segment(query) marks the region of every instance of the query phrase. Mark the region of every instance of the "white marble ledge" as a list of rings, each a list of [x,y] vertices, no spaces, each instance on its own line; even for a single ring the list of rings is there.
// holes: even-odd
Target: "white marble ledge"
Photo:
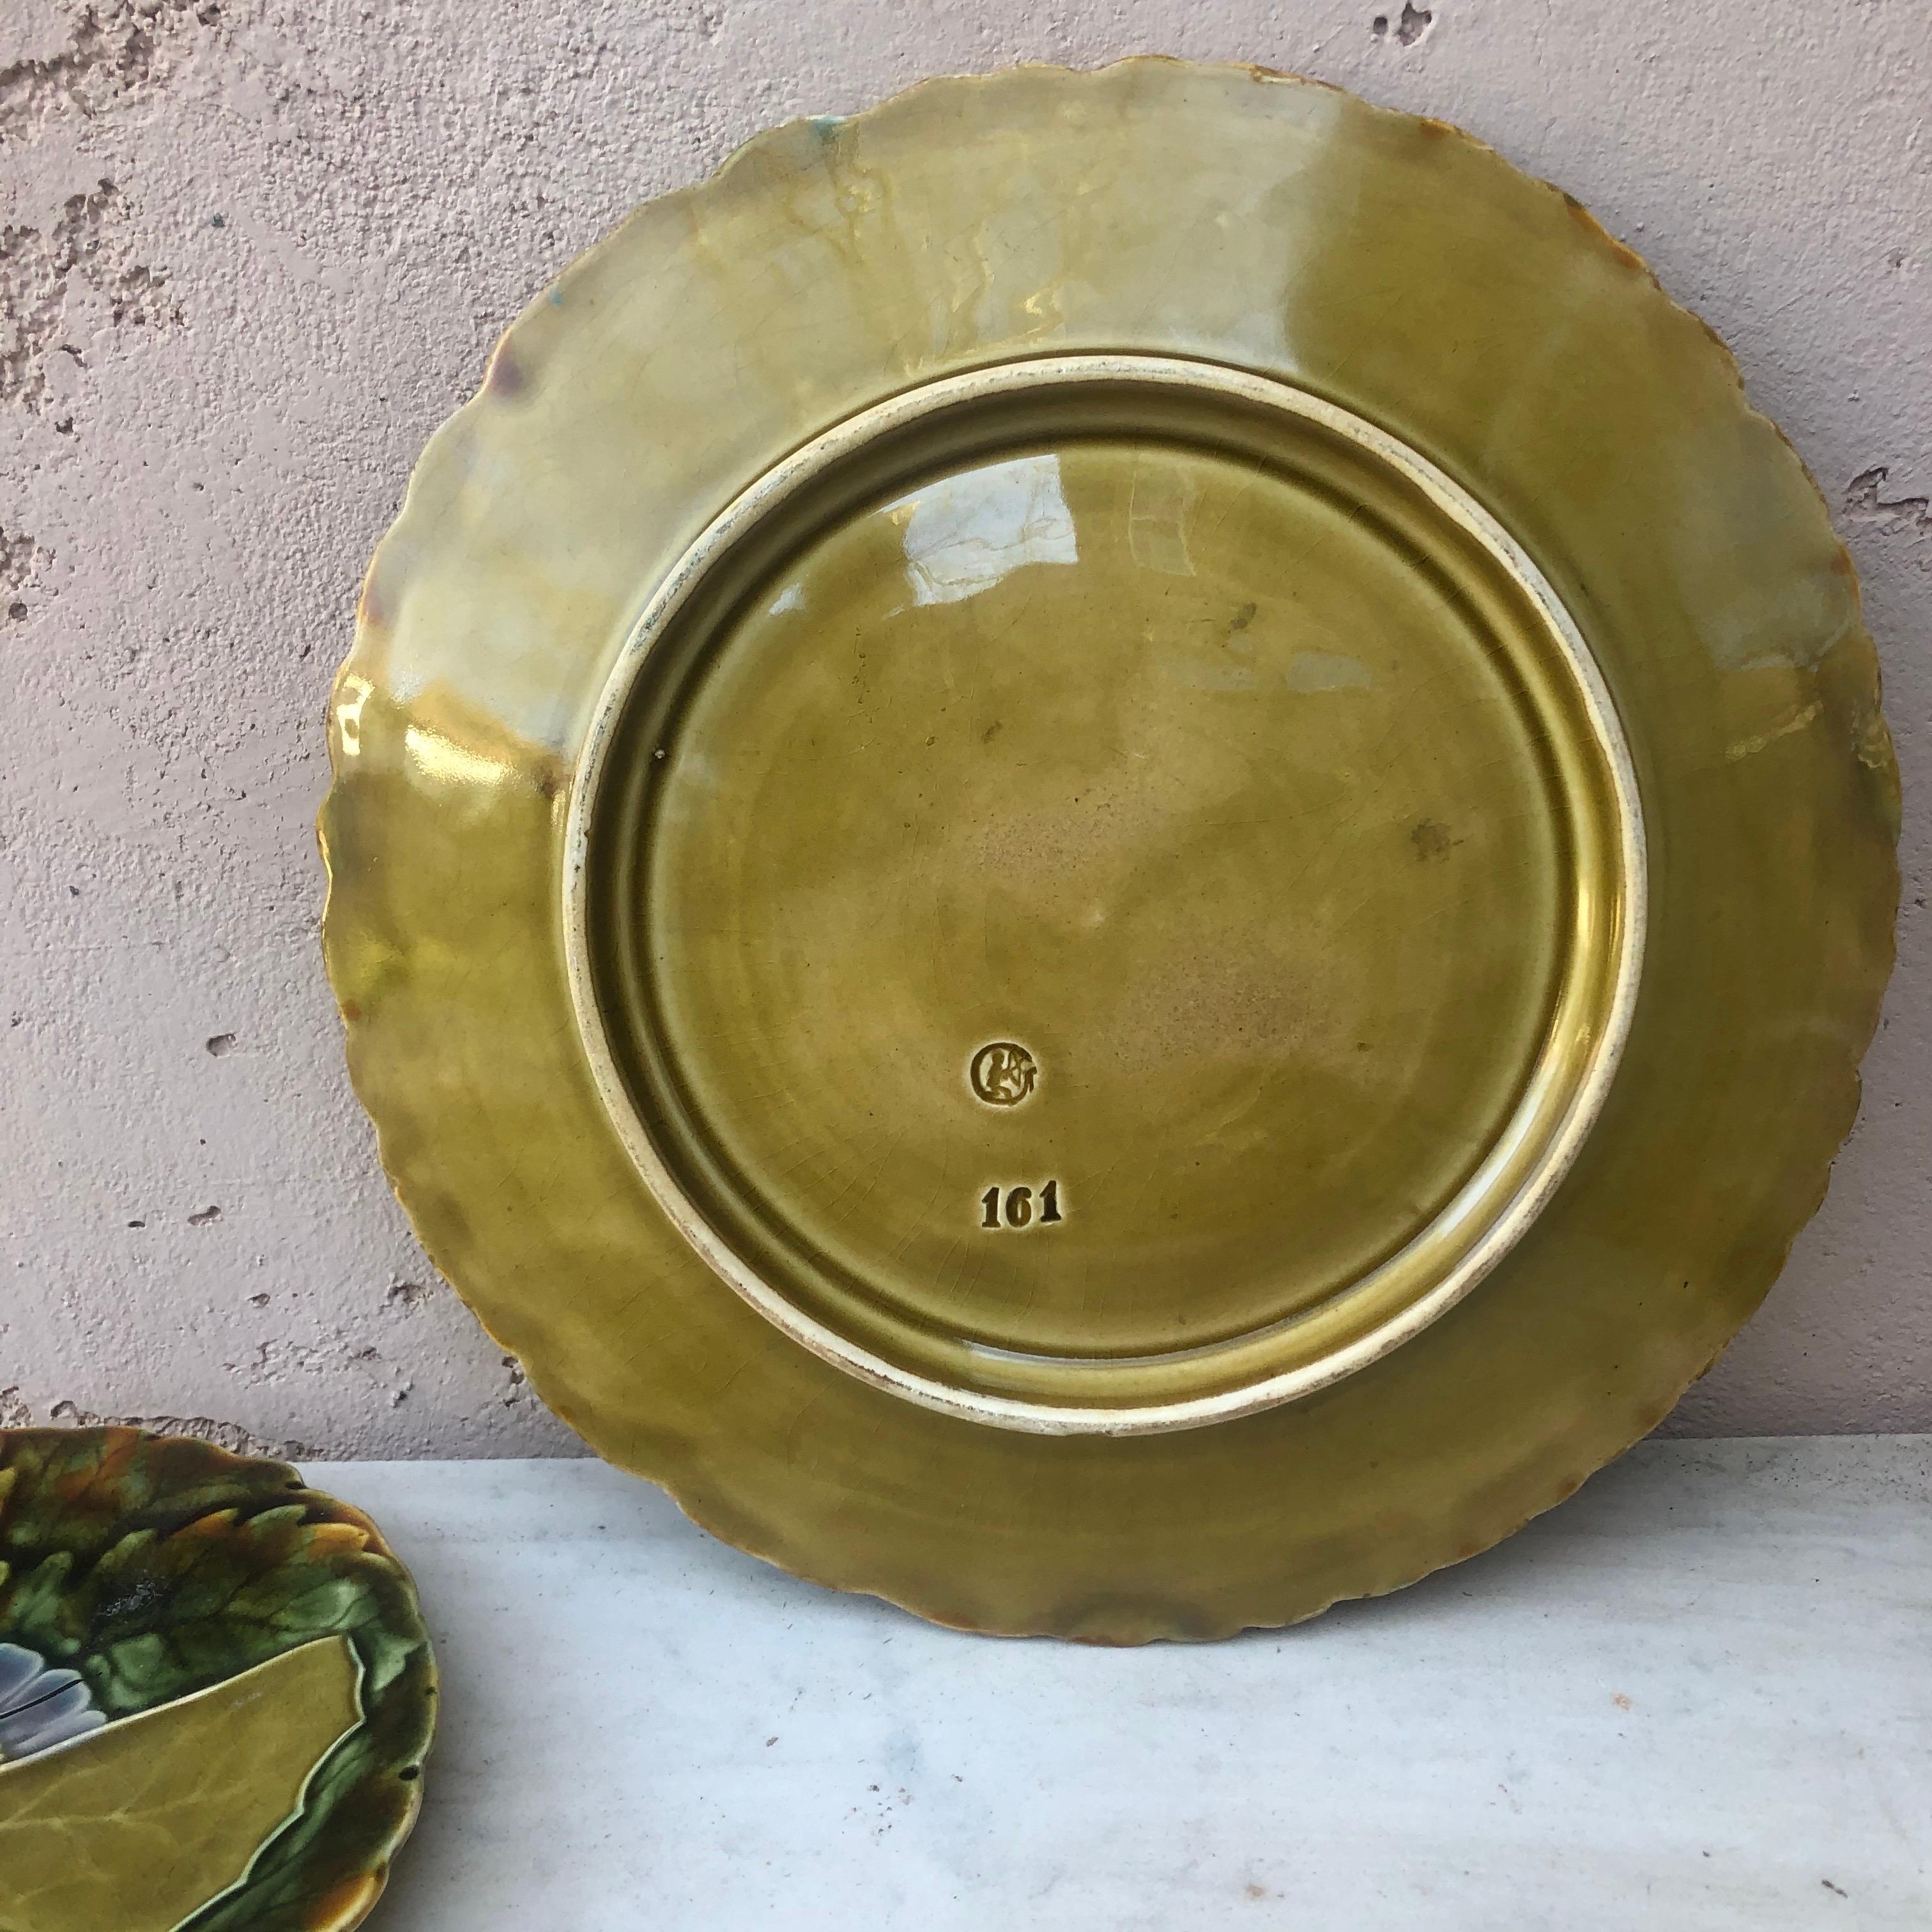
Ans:
[[[373,1512],[415,1571],[439,1648],[446,1700],[422,1818],[370,1932],[735,1932],[739,1927],[856,1932],[1178,1932],[1224,1926],[1330,1932],[1744,1932],[1932,1928],[1932,1437],[1648,1444],[1502,1549],[1391,1598],[1220,1645],[1108,1651],[976,1638],[931,1628],[884,1605],[802,1585],[710,1539],[654,1490],[588,1461],[318,1465],[312,1480]]]

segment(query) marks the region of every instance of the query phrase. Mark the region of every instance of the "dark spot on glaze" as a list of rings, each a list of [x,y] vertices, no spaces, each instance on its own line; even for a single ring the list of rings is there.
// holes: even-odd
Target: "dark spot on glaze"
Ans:
[[[507,340],[500,343],[491,356],[484,386],[488,392],[506,398],[514,398],[525,388],[526,379],[524,371]]]
[[[236,1042],[236,1036],[231,1032],[218,1034],[208,1037],[205,1042],[205,1051],[212,1057],[224,1057],[233,1048]]]
[[[358,602],[357,615],[358,624],[367,628],[382,628],[388,625],[390,613],[375,570],[373,567],[365,578]]]
[[[218,1205],[212,1204],[206,1208],[190,1214],[187,1216],[188,1225],[193,1226],[204,1226],[218,1221],[221,1218],[222,1210]]]
[[[1231,634],[1238,634],[1245,631],[1252,622],[1257,613],[1258,607],[1255,602],[1250,601],[1240,606],[1230,620],[1229,628]]]
[[[1423,862],[1444,857],[1455,842],[1447,828],[1436,820],[1426,818],[1418,821],[1410,830],[1409,838],[1418,862]]]
[[[1004,728],[1002,721],[995,720],[988,725],[981,735],[981,742],[989,745]]]

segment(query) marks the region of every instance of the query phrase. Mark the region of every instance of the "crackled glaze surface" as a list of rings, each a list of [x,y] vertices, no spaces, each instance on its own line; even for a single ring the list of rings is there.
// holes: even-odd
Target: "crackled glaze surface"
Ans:
[[[202,1442],[106,1430],[0,1431],[0,1932],[348,1932],[372,1906],[420,1802],[422,1765],[434,1721],[434,1670],[412,1585],[364,1516],[308,1488],[286,1465],[238,1458]]]
[[[327,950],[357,1078],[403,1200],[436,1259],[565,1418],[724,1534],[804,1573],[972,1626],[1126,1641],[1286,1622],[1468,1554],[1553,1502],[1656,1420],[1756,1304],[1824,1184],[1890,961],[1897,785],[1851,571],[1809,480],[1710,336],[1574,205],[1453,130],[1251,72],[1142,63],[932,83],[856,119],[776,130],[700,188],[646,207],[534,304],[498,350],[483,394],[438,436],[373,567],[333,710]],[[1173,357],[1276,385],[1368,427],[1491,518],[1578,644],[1617,729],[1592,729],[1502,592],[1459,580],[1435,538],[1348,484],[1150,418],[1146,396],[1104,421],[1036,418],[790,525],[770,515],[719,565],[704,533],[788,458],[878,404],[1044,358]],[[1463,1297],[1336,1379],[1179,1430],[1031,1432],[985,1409],[1047,1360],[1118,1366],[1322,1322],[1438,1217],[1556,1049],[1580,1064],[1628,1019],[1600,1113]],[[1584,966],[1607,985],[1636,926],[1646,927],[1636,1004],[1559,997]],[[873,1378],[757,1297],[761,1283],[892,1372]],[[701,619],[654,633],[652,604],[688,576]],[[964,1404],[908,1400],[908,1365]],[[1636,810],[1615,809],[1617,738]]]

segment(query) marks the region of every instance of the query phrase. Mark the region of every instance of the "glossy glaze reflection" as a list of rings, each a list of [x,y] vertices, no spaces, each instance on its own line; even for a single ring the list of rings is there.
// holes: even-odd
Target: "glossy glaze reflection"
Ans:
[[[1802,466],[1744,398],[1724,351],[1576,206],[1454,130],[1248,71],[1139,63],[932,83],[866,115],[763,136],[710,183],[644,209],[537,301],[498,350],[482,394],[438,435],[373,566],[332,713],[327,956],[386,1162],[430,1250],[554,1408],[724,1536],[805,1574],[973,1627],[1129,1641],[1286,1622],[1471,1553],[1554,1501],[1657,1420],[1756,1305],[1823,1188],[1890,964],[1897,785],[1852,571]],[[1604,909],[1563,856],[1593,808],[1577,731],[1539,732],[1470,629],[1346,515],[1304,566],[1281,567],[1325,512],[1135,418],[1076,449],[1054,432],[852,506],[693,644],[671,730],[627,760],[643,797],[572,844],[586,758],[643,614],[718,519],[798,452],[890,400],[1040,357],[1172,357],[1286,386],[1382,431],[1478,503],[1550,588],[1622,722],[1648,851],[1641,988],[1603,1109],[1556,1192],[1466,1298],[1346,1378],[1252,1414],[1156,1434],[1035,1433],[935,1411],[804,1346],[702,1258],[675,1204],[698,1198],[735,1241],[831,1257],[825,1280],[759,1266],[828,1316],[1003,1346],[1133,1349],[1296,1307],[1430,1210],[1520,1077],[1566,917]],[[680,1188],[654,1189],[608,1092],[610,1067],[654,1106]],[[1024,1050],[1034,1084],[1012,1105],[976,1096],[970,1067],[988,1045]],[[604,908],[584,957],[607,993],[574,1000],[570,936],[577,905]],[[1053,1240],[1083,1255],[1066,1275],[1032,1260]],[[1248,1104],[1286,1178],[1240,1138]],[[1190,1220],[1190,1149],[1208,1210]]]
[[[657,826],[638,951],[658,962],[670,1046],[748,1190],[776,1172],[802,1239],[880,1292],[915,1297],[926,1322],[1009,1351],[1144,1354],[1234,1334],[1309,1307],[1416,1231],[1463,1182],[1516,1102],[1567,951],[1561,818],[1513,692],[1460,614],[1389,563],[1378,535],[1222,460],[1132,445],[1018,458],[955,474],[861,515],[773,584],[682,720],[656,788]],[[1056,1239],[962,1245],[987,1183],[1059,1174],[1070,1211]],[[975,1050],[1012,1035],[1045,1076],[1022,1107],[992,1118],[960,1077]],[[898,1210],[872,1222],[843,1209],[856,1179]],[[1423,1088],[1454,1097],[1426,1120],[1412,1104]]]
[[[1548,587],[1447,479],[1378,431],[1286,386],[1145,357],[1042,358],[920,388],[842,425],[754,485],[675,566],[620,660],[572,789],[568,934],[578,1016],[608,1106],[648,1186],[724,1278],[797,1340],[884,1388],[998,1426],[1116,1433],[1201,1425],[1304,1394],[1394,1348],[1466,1294],[1530,1225],[1586,1133],[1621,1051],[1641,960],[1643,835],[1626,746],[1593,661]],[[991,1051],[1024,1063],[1026,1084],[995,1104],[973,1068]]]
[[[434,1713],[435,1672],[412,1586],[365,1516],[308,1488],[286,1464],[236,1456],[202,1442],[106,1428],[0,1431],[0,1928],[24,1932],[346,1932],[362,1922],[382,1889],[390,1859],[414,1822]]]

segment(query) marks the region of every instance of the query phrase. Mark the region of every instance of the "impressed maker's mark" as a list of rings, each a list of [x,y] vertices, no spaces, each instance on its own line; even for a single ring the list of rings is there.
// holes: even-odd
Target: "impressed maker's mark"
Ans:
[[[988,1106],[1007,1108],[1020,1104],[1032,1094],[1038,1076],[1038,1065],[1030,1052],[1015,1041],[1001,1040],[983,1045],[973,1057],[969,1068],[969,1081],[975,1096]]]

